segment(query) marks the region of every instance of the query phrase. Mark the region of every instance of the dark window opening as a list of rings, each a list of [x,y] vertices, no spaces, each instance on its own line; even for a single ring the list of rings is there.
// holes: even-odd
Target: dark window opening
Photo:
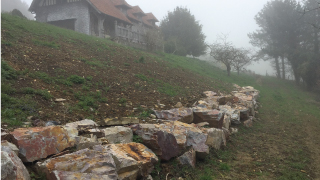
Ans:
[[[50,24],[63,28],[73,30],[75,30],[75,23],[76,19],[66,19],[68,20],[63,20],[55,21],[47,22]]]

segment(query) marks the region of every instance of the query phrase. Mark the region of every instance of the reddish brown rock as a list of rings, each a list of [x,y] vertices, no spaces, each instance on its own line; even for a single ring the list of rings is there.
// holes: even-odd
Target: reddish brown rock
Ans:
[[[219,111],[215,109],[212,110],[203,108],[195,108],[193,109],[194,117],[194,123],[208,122],[210,127],[219,128],[221,129],[223,125],[224,115],[224,113]]]
[[[151,124],[138,124],[136,125],[130,126],[133,131],[133,133],[141,137],[142,141],[142,143],[152,150],[156,155],[157,155],[163,160],[167,161],[174,157],[178,156],[180,153],[180,149],[178,145],[177,141],[174,135],[169,133],[165,131],[159,130],[155,125]]]
[[[157,118],[162,119],[175,121],[177,120],[186,123],[192,123],[193,119],[193,112],[191,108],[174,108],[176,109],[166,110],[158,111],[156,110],[154,111],[157,117]]]
[[[118,177],[120,179],[138,179],[142,177],[147,177],[153,170],[154,166],[158,161],[157,157],[152,151],[142,144],[138,143],[129,143],[125,144],[113,144],[102,146],[94,146],[94,150],[105,152],[109,152],[112,156],[116,165],[117,169]]]
[[[115,180],[119,178],[116,171],[116,165],[112,156],[109,152],[94,150],[84,149],[79,151],[54,158],[46,160],[43,163],[39,162],[37,164],[39,171],[46,174],[47,180],[58,180],[58,179],[62,180],[77,179],[77,178],[82,179],[88,179],[90,180],[101,179]]]
[[[50,155],[59,153],[65,149],[74,146],[75,142],[74,138],[69,136],[67,130],[59,126],[51,126],[47,127],[23,128],[16,129],[11,133],[12,137],[12,141],[19,149],[19,156],[23,162],[31,162],[45,158]]]

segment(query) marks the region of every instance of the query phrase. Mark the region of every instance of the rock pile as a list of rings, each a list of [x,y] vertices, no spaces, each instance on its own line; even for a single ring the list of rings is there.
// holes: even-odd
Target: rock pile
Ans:
[[[198,101],[190,108],[184,107],[179,102],[174,109],[158,111],[154,110],[154,120],[148,122],[133,118],[121,118],[105,119],[99,126],[96,122],[87,119],[60,126],[18,128],[6,135],[7,140],[1,141],[1,169],[2,179],[31,179],[23,163],[35,162],[37,171],[45,174],[47,180],[66,179],[114,179],[150,179],[149,175],[158,161],[168,161],[175,158],[183,165],[194,167],[197,159],[204,159],[209,153],[209,147],[217,149],[225,146],[230,135],[239,131],[234,127],[241,124],[251,128],[258,104],[256,101],[260,93],[252,87],[240,87],[235,85],[236,90],[229,95],[218,94],[211,91],[205,91],[203,98]]]

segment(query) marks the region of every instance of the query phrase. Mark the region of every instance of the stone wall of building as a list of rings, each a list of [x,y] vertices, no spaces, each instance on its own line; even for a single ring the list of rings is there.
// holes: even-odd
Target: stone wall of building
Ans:
[[[81,2],[73,2],[69,3],[46,6],[40,8],[36,11],[37,17],[36,15],[36,20],[40,22],[49,22],[65,20],[71,19],[75,19],[75,31],[89,35],[90,35],[90,15],[88,6],[87,2],[83,1],[79,1]]]

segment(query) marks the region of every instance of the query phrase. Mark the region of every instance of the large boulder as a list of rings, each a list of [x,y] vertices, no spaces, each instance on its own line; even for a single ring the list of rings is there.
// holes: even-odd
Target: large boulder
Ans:
[[[71,147],[75,145],[75,137],[70,137],[67,130],[60,126],[49,126],[47,127],[21,128],[16,129],[11,133],[13,138],[12,137],[12,142],[18,147],[19,151],[19,156],[23,162],[31,162],[45,158],[50,155],[59,153],[65,149]]]
[[[1,180],[12,180],[16,179],[23,180],[29,180],[31,179],[29,174],[26,168],[21,160],[14,151],[13,149],[17,149],[14,145],[5,143],[2,143],[1,146]]]
[[[154,164],[158,162],[158,158],[152,151],[142,144],[138,143],[129,143],[125,144],[113,144],[102,146],[94,146],[94,150],[105,152],[109,152],[113,158],[117,168],[118,178],[121,179],[135,180],[142,177],[147,177],[152,171],[154,167]]]
[[[94,146],[92,150],[88,149],[84,149],[73,153],[46,160],[46,161],[37,163],[38,170],[46,173],[47,180],[66,179],[64,180],[75,179],[81,177],[81,179],[88,179],[93,180],[98,179],[117,180],[115,179],[124,180],[135,180],[142,177],[146,177],[150,174],[154,167],[154,164],[158,162],[158,158],[152,151],[142,144],[138,143],[129,143],[125,144],[118,144],[100,145]]]
[[[196,125],[192,124],[188,124],[177,121],[175,121],[173,122],[161,124],[157,126],[160,130],[165,131],[169,133],[174,135],[176,139],[179,146],[181,152],[185,151],[185,150],[187,147],[187,135],[189,131],[200,133],[202,133],[202,132]]]
[[[198,132],[188,131],[187,138],[186,146],[192,146],[196,153],[197,158],[202,159],[204,159],[209,153],[209,147],[206,145],[207,135],[201,132],[202,133]]]
[[[101,144],[102,143],[98,142],[97,137],[93,135],[92,137],[86,137],[80,136],[76,137],[76,149],[77,151],[80,150],[88,148],[92,148],[93,146]]]
[[[109,152],[94,150],[84,149],[73,153],[46,160],[46,161],[37,163],[38,171],[46,174],[46,180],[55,180],[59,179],[64,180],[74,179],[78,178],[91,180],[98,179],[117,180],[118,178],[117,169],[116,165],[112,156]]]
[[[2,140],[1,143],[1,147],[8,147],[9,148],[16,153],[17,157],[19,154],[19,150],[15,145],[11,143],[6,140]]]
[[[192,123],[193,121],[193,112],[191,108],[185,108],[181,107],[183,108],[177,108],[169,110],[164,110],[160,111],[154,110],[155,114],[156,114],[157,118],[162,119],[175,121],[177,120],[186,123]]]
[[[132,142],[133,134],[133,133],[130,127],[116,126],[114,127],[112,127],[104,129],[105,138],[108,142],[109,143],[128,143]]]
[[[219,128],[221,129],[223,125],[224,116],[224,112],[218,111],[220,110],[212,109],[201,108],[195,107],[197,108],[193,108],[194,118],[194,123],[208,122],[210,127]]]
[[[167,161],[174,157],[178,156],[180,153],[180,149],[178,145],[177,141],[174,135],[165,131],[161,130],[155,125],[151,124],[138,124],[136,125],[130,126],[133,131],[133,133],[141,137],[142,141],[142,143],[152,150],[152,151],[162,159]]]
[[[237,109],[235,109],[228,105],[222,105],[220,106],[219,107],[220,111],[221,111],[228,115],[229,116],[230,116],[231,123],[234,124],[241,124],[240,119],[240,111]]]
[[[206,130],[207,136],[206,144],[209,146],[214,148],[218,150],[222,147],[220,146],[226,146],[226,136],[224,130],[215,128],[211,128]]]
[[[72,128],[79,130],[86,129],[91,129],[99,126],[98,125],[98,124],[92,120],[86,119],[83,120],[69,123],[68,123],[63,127],[67,127]]]

